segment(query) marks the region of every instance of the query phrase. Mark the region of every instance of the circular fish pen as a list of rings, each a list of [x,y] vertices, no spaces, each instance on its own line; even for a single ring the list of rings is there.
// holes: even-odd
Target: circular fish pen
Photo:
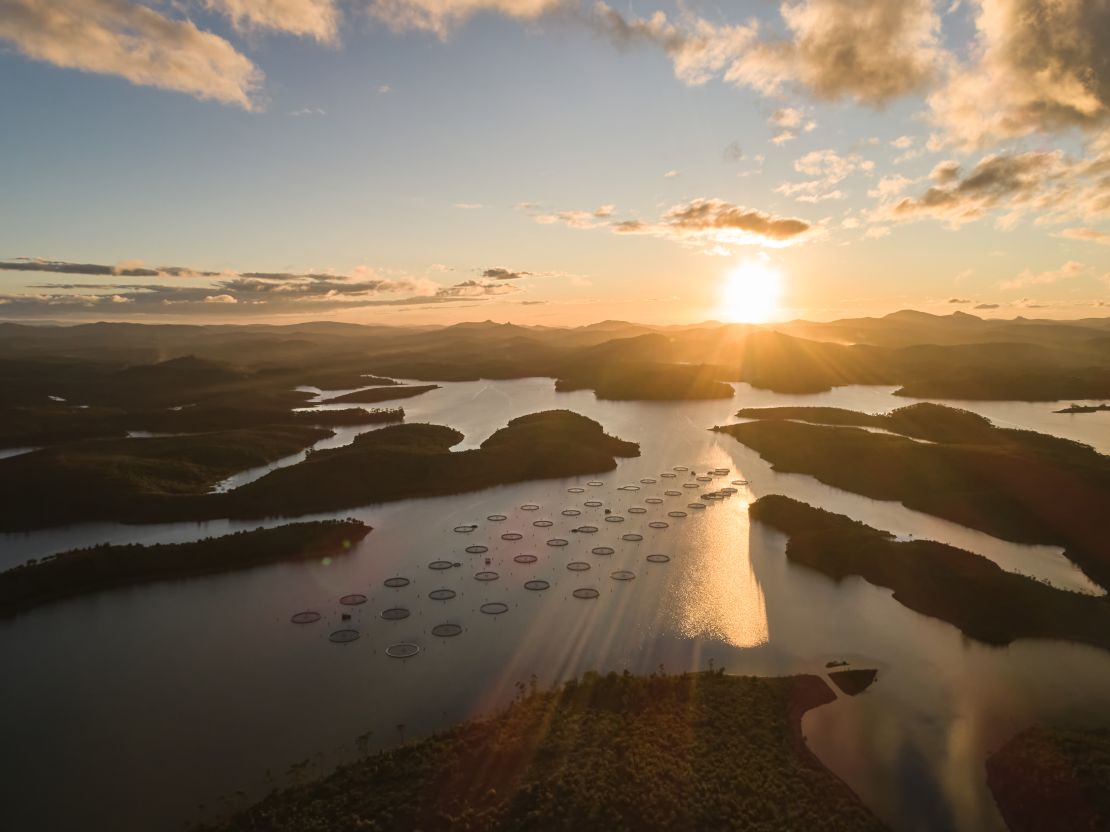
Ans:
[[[469,554],[483,554],[489,551],[488,547],[483,545],[474,545],[466,547],[465,552]]]
[[[463,631],[462,626],[454,623],[443,623],[434,626],[430,631],[433,636],[444,638],[459,636]]]
[[[635,492],[640,490],[640,487],[637,485],[633,485],[630,484],[621,486],[618,490],[625,491]]]
[[[561,515],[571,517],[580,516],[582,511],[575,509],[566,509],[561,511]]]
[[[483,582],[491,582],[499,579],[499,573],[492,571],[480,571],[474,575],[475,580]]]
[[[653,521],[648,524],[649,528],[658,529],[664,529],[669,527],[668,523],[664,521]]]
[[[521,510],[528,511],[534,511],[539,510],[540,506],[536,504],[522,504],[520,507]]]
[[[412,643],[404,642],[388,646],[386,650],[386,654],[391,657],[404,659],[412,657],[418,654],[422,650],[419,646]]]
[[[669,517],[678,518],[682,518],[688,516],[687,512],[679,510],[675,510],[673,511],[669,511],[668,514]]]
[[[605,546],[599,546],[591,549],[591,553],[595,555],[602,556],[606,556],[614,554],[615,550],[611,547]]]
[[[638,481],[642,484],[656,484],[657,480],[653,478],[642,478]]]
[[[546,528],[550,527],[554,525],[551,520],[538,520],[534,521],[532,525],[539,528]]]
[[[735,486],[746,486],[749,484],[748,480],[739,479],[731,481],[731,484]]]
[[[571,487],[567,489],[567,493],[582,493],[586,490],[581,487]]]
[[[309,624],[317,622],[321,619],[321,615],[319,612],[309,610],[296,613],[290,618],[290,622],[297,624]]]
[[[457,596],[456,591],[446,588],[441,588],[429,592],[428,597],[433,600],[438,601],[445,601],[453,599]]]
[[[595,588],[585,587],[574,590],[572,594],[575,598],[584,599],[594,599],[598,598],[600,593]]]
[[[470,533],[477,529],[477,525],[462,525],[454,527],[453,531],[456,533]]]
[[[411,614],[407,608],[397,607],[387,608],[380,613],[380,617],[384,620],[395,621],[407,619]]]
[[[339,603],[346,606],[354,606],[366,603],[367,599],[367,595],[355,593],[346,595],[339,599]]]
[[[702,483],[711,482],[713,477],[702,475],[704,476],[699,476],[695,478],[697,482]]]
[[[665,472],[660,474],[660,478],[674,479],[677,475],[673,473],[669,472]]]
[[[436,560],[428,563],[428,568],[437,571],[441,571],[449,569],[453,567],[453,562],[444,560]]]
[[[587,507],[593,508],[600,507],[603,505],[602,501],[594,500],[588,500],[583,504]]]
[[[531,591],[543,591],[550,588],[550,583],[545,580],[530,580],[524,583],[524,588]]]
[[[627,510],[629,514],[643,514],[647,513],[647,509],[641,506],[631,506]]]
[[[546,545],[554,547],[565,547],[570,543],[566,539],[558,538],[554,538],[546,541]]]
[[[700,487],[697,483],[684,483],[682,488],[692,489],[696,489]]]
[[[599,530],[598,527],[591,525],[582,525],[573,530],[580,533],[591,534],[595,533]]]
[[[614,523],[622,523],[626,520],[622,515],[609,515],[605,517],[605,522]]]
[[[506,613],[509,609],[508,605],[502,602],[487,602],[489,603],[482,604],[479,609],[481,613],[488,615],[498,615]]]
[[[632,542],[638,542],[643,540],[643,535],[636,533],[627,533],[622,535],[621,539],[625,541]]]
[[[384,581],[384,586],[391,588],[401,588],[409,585],[411,581],[407,578],[398,576],[389,578]]]
[[[604,485],[604,483],[600,481],[588,481],[586,485],[593,487],[599,487]]]
[[[674,465],[673,470],[677,472],[685,472],[689,470],[688,467],[684,466],[675,466]]]
[[[329,634],[329,640],[333,643],[349,643],[358,640],[360,636],[359,631],[352,629],[340,629]]]
[[[703,510],[707,508],[706,504],[702,503],[687,503],[687,508],[698,510]]]
[[[645,503],[652,504],[650,505],[655,505],[663,503],[665,501],[661,498],[657,497],[649,497],[645,499]]]
[[[566,570],[578,572],[586,571],[592,568],[590,563],[582,561],[571,561],[566,566]]]
[[[622,581],[628,581],[632,580],[636,577],[635,573],[629,570],[616,570],[609,575],[613,580]]]
[[[512,533],[506,533],[501,535],[501,539],[507,541],[520,541],[524,536],[520,533],[510,532]]]
[[[705,500],[713,501],[718,500],[723,500],[725,496],[715,492],[712,492],[701,495],[700,499]]]
[[[507,516],[502,514],[492,514],[487,517],[487,521],[498,522],[505,521],[507,518]]]
[[[670,562],[670,557],[664,554],[651,554],[646,557],[647,562],[661,564]]]
[[[514,562],[522,564],[528,564],[535,563],[538,559],[536,555],[530,554],[521,554],[515,556],[513,559]]]
[[[674,497],[681,496],[681,492],[677,490],[667,490],[664,492],[666,496]]]

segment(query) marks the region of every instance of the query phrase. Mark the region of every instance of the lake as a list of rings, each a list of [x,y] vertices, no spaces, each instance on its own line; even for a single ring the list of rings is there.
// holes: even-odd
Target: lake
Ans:
[[[902,507],[829,488],[809,477],[774,473],[753,451],[707,428],[729,422],[738,407],[811,404],[880,412],[910,403],[883,387],[846,387],[816,396],[785,396],[738,385],[735,399],[703,402],[600,402],[588,391],[556,394],[550,378],[452,384],[403,402],[407,421],[448,424],[466,435],[459,448],[474,447],[514,416],[557,407],[596,418],[611,434],[641,443],[641,455],[602,475],[511,485],[458,496],[408,500],[321,516],[358,517],[375,528],[354,550],[329,562],[281,564],[237,573],[118,590],[47,606],[0,624],[6,673],[0,722],[8,766],[0,792],[10,828],[134,830],[178,828],[256,799],[275,784],[322,771],[363,752],[429,733],[504,705],[534,673],[545,686],[588,670],[677,671],[717,666],[738,674],[825,673],[826,661],[842,660],[881,671],[871,690],[807,713],[803,725],[811,748],[885,820],[900,830],[1004,828],[985,783],[984,757],[1033,721],[1110,724],[1110,654],[1060,642],[1023,641],[998,649],[967,640],[954,627],[907,610],[884,591],[856,578],[837,583],[785,561],[785,537],[748,521],[747,504],[765,493],[782,493],[894,532],[948,542],[1064,588],[1100,592],[1053,547],[1012,544]],[[97,524],[0,537],[0,567],[82,544],[189,540],[261,524],[219,521],[135,527]],[[1006,423],[1107,445],[1110,433],[1097,430],[1105,414],[1057,415],[1052,404],[960,403]],[[686,507],[701,491],[679,468],[730,468],[711,488],[746,479],[733,497],[698,510]],[[385,650],[398,642],[416,644],[421,652],[409,659],[391,658]],[[361,637],[348,645],[328,642],[330,631],[355,628]],[[299,610],[318,610],[323,620],[302,626],[288,621]],[[461,635],[439,639],[430,630],[443,622],[461,626]],[[344,608],[337,600],[348,592],[368,595],[368,603]],[[407,608],[407,619],[382,620],[383,609]],[[441,572],[427,568],[435,559],[463,564]],[[224,486],[232,488],[264,472],[243,472]],[[346,429],[325,447],[350,441],[358,431]],[[492,601],[507,605],[499,616],[479,610]],[[434,589],[454,590],[451,601],[429,599]],[[399,575],[411,582],[391,590],[382,581]],[[596,589],[596,599],[574,598],[573,589]],[[549,582],[546,591],[526,590],[529,579]],[[476,572],[498,572],[496,581],[477,581]],[[610,578],[619,569],[635,573],[630,581]],[[590,564],[586,572],[566,569],[574,560]],[[667,563],[647,562],[649,553],[670,556]],[[518,554],[536,555],[534,564],[513,561]]]

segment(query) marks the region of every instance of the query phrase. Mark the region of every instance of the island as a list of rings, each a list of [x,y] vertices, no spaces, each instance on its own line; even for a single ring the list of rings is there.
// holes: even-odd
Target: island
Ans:
[[[914,405],[883,417],[821,408],[796,408],[740,411],[752,421],[715,428],[755,450],[778,471],[811,475],[829,485],[876,499],[900,501],[908,507],[1014,542],[1056,545],[1094,581],[1110,590],[1110,514],[1105,510],[1110,487],[1110,458],[1083,444],[1030,431],[1000,428],[979,416],[939,405]],[[895,433],[881,433],[843,426],[853,421],[862,426],[880,427]],[[835,420],[836,427],[812,423]]]
[[[349,519],[342,521],[323,521],[288,524],[274,528],[263,528],[185,543],[145,545],[103,545],[68,551],[0,573],[0,616],[9,616],[61,599],[136,584],[240,570],[274,562],[323,558],[342,554],[369,534],[371,528],[360,521]]]
[[[1084,405],[1072,404],[1071,406],[1052,412],[1062,414],[1084,414],[1089,413],[1110,411],[1110,404],[1105,403],[1098,405]]]
[[[1103,728],[1086,729],[1034,726],[1017,735],[987,759],[987,781],[1010,832],[1039,832],[1052,829],[1074,832],[1096,832],[1110,828],[1110,730]]]
[[[825,681],[813,675],[778,678],[739,677],[712,672],[681,675],[589,674],[552,691],[526,690],[503,712],[344,766],[322,780],[275,792],[257,804],[205,829],[209,832],[284,832],[362,828],[386,831],[446,832],[464,828],[494,832],[553,829],[664,830],[780,829],[856,831],[886,828],[848,787],[809,751],[800,730],[803,712],[836,700]]]
[[[412,397],[434,390],[440,389],[440,385],[396,385],[391,386],[375,387],[359,390],[322,400],[324,404],[361,404],[376,403],[391,400]]]
[[[302,463],[274,471],[231,492],[211,498],[203,510],[230,517],[290,516],[345,508],[398,499],[461,493],[513,482],[574,476],[609,471],[616,467],[616,458],[639,456],[639,445],[607,435],[598,422],[568,410],[550,410],[515,418],[484,441],[477,450],[451,451],[464,437],[454,429],[439,425],[413,424],[390,426],[357,437],[349,446],[313,452]]]
[[[985,557],[941,543],[926,540],[898,541],[888,532],[878,530],[840,514],[834,514],[781,495],[765,495],[749,506],[750,518],[787,534],[787,559],[839,581],[848,576],[860,576],[874,585],[892,589],[894,599],[909,609],[948,622],[973,639],[1001,646],[1020,638],[1046,638],[1067,640],[1110,649],[1110,606],[1105,599],[1055,588],[1028,577],[1007,572]]]

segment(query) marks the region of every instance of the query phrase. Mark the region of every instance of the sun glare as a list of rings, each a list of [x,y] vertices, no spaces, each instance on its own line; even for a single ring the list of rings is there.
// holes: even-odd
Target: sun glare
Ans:
[[[780,313],[780,300],[782,289],[782,278],[779,272],[765,263],[757,261],[749,261],[739,265],[728,274],[722,288],[722,314],[729,322],[764,323],[775,319]]]

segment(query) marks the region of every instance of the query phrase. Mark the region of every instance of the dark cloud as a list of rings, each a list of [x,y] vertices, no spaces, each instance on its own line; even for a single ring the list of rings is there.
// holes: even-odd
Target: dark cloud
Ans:
[[[994,303],[980,303],[973,308],[976,310],[991,310],[1000,308],[1000,304]]]
[[[501,267],[496,267],[483,270],[482,277],[493,280],[514,280],[532,276],[533,272],[513,270]]]
[[[0,270],[92,275],[98,276],[141,277],[173,276],[178,277],[220,277],[220,272],[202,271],[184,267],[172,266],[147,267],[140,264],[127,263],[114,265],[75,263],[37,258],[21,258],[0,262]]]
[[[946,301],[950,304],[966,304],[971,302],[971,299],[961,298],[951,298]]]
[[[697,199],[685,204],[675,206],[668,210],[663,219],[663,225],[680,233],[727,232],[736,231],[773,241],[787,241],[806,233],[812,226],[805,221],[795,218],[780,218],[755,210],[745,209],[717,199]]]

